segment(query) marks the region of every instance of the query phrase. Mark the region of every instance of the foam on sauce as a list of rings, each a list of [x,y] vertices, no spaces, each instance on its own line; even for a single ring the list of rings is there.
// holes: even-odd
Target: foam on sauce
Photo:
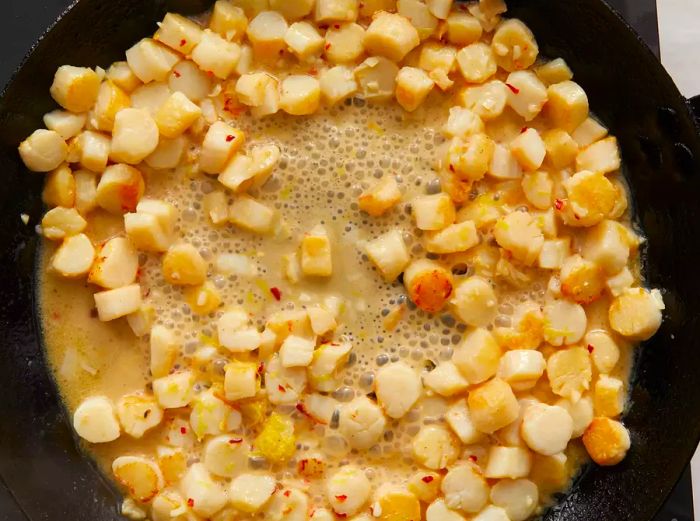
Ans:
[[[281,114],[258,121],[244,115],[234,123],[247,133],[249,144],[275,142],[284,156],[270,181],[254,196],[278,209],[283,222],[275,236],[262,238],[229,226],[214,227],[201,209],[203,196],[214,189],[214,178],[188,172],[187,168],[148,176],[146,196],[165,199],[179,208],[178,235],[198,248],[210,265],[210,280],[218,287],[225,305],[240,304],[255,316],[259,325],[275,310],[320,302],[328,295],[339,295],[345,302],[341,334],[352,342],[354,355],[342,374],[342,385],[333,395],[345,402],[357,393],[370,392],[375,370],[388,362],[402,360],[419,370],[449,359],[466,329],[447,313],[430,316],[407,302],[402,283],[385,284],[363,254],[363,242],[395,227],[402,229],[413,255],[423,252],[411,220],[409,203],[413,195],[434,191],[438,182],[432,167],[438,155],[435,151],[444,140],[439,131],[447,116],[447,100],[437,96],[414,115],[408,115],[395,104],[373,105],[357,99],[309,117],[295,118]],[[71,411],[88,395],[103,394],[115,401],[125,393],[142,390],[148,383],[148,338],[136,339],[124,320],[102,323],[93,315],[93,293],[86,285],[59,278],[45,269],[53,247],[47,244],[41,269],[41,300],[47,354],[66,405]],[[330,427],[320,425],[298,436],[299,449],[319,447],[329,456],[329,469],[351,462],[365,468],[374,486],[390,481],[402,482],[418,467],[411,456],[411,439],[422,424],[442,421],[448,400],[435,396],[423,398],[405,418],[389,421],[382,441],[367,452],[350,451],[341,437]],[[146,299],[157,311],[156,321],[176,331],[183,341],[182,364],[212,336],[218,314],[196,316],[184,301],[180,289],[163,281],[159,256],[142,254],[141,284],[151,290]],[[331,279],[291,285],[281,277],[281,256],[297,250],[302,234],[322,222],[332,236],[334,272]],[[380,219],[367,216],[356,205],[357,196],[378,178],[389,173],[396,175],[404,195],[402,203]],[[106,470],[118,454],[153,454],[174,411],[166,411],[166,421],[137,441],[125,435],[113,443],[89,446],[89,451]],[[543,304],[547,279],[535,279],[521,289],[496,281],[499,309],[495,325],[508,325],[514,304],[531,299]],[[212,267],[215,257],[223,252],[247,255],[258,274],[250,277],[217,274]],[[87,233],[96,243],[122,231],[121,218],[98,212],[91,219]],[[523,122],[509,113],[488,124],[488,133],[497,141],[510,139],[521,127]],[[586,307],[590,327],[607,322],[608,296]],[[632,347],[621,344],[621,358],[614,375],[628,381]],[[408,311],[393,332],[384,327],[385,316],[404,302]],[[574,475],[585,452],[577,440],[568,445],[570,474]],[[551,404],[555,399],[545,378],[531,393]],[[319,479],[311,484],[311,503],[324,504]],[[292,478],[297,461],[291,460],[288,469],[277,469],[279,478]],[[479,182],[481,192],[495,187],[494,181]],[[282,291],[279,303],[270,292],[272,286]],[[190,454],[191,462],[199,457],[196,449]]]

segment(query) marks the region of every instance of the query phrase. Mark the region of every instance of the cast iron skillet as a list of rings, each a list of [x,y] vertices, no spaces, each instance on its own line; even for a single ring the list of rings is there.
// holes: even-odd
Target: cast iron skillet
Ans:
[[[632,189],[639,222],[649,238],[643,253],[649,285],[665,288],[665,322],[658,334],[640,350],[630,409],[624,419],[632,434],[633,448],[622,465],[605,469],[590,465],[560,503],[544,515],[546,520],[650,520],[684,469],[700,438],[700,284],[700,229],[696,225],[700,212],[700,136],[691,108],[651,52],[625,23],[600,0],[509,0],[509,15],[523,19],[534,31],[544,56],[565,58],[588,94],[592,109],[619,139]],[[116,508],[118,495],[79,451],[42,356],[35,305],[33,275],[38,240],[33,228],[42,215],[40,192],[43,176],[27,172],[17,156],[16,145],[42,123],[41,115],[55,107],[47,92],[54,72],[61,64],[105,66],[123,57],[123,51],[140,38],[152,33],[166,10],[195,13],[207,8],[207,0],[81,0],[41,39],[0,99],[0,215],[0,338],[0,478],[30,520],[74,521],[119,519]],[[22,224],[20,213],[30,214],[30,226]]]

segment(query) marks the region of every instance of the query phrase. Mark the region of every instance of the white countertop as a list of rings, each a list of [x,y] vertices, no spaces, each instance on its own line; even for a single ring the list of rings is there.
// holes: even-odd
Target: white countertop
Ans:
[[[662,62],[674,79],[682,94],[688,97],[700,95],[700,0],[657,0],[661,55]],[[696,521],[700,521],[700,449],[697,450],[691,464],[691,471],[693,478],[693,490],[694,516]]]

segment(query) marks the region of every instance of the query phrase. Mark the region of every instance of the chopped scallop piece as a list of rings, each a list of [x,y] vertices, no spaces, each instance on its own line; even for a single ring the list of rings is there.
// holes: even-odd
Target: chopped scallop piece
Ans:
[[[361,26],[355,23],[348,23],[344,24],[336,24],[328,29],[325,35],[325,43],[323,47],[326,60],[332,64],[352,63],[359,59],[364,53],[363,41],[365,34],[365,29]]]
[[[520,407],[509,385],[499,378],[495,378],[470,391],[468,398],[468,405],[472,420],[479,431],[489,434],[511,423],[517,419]]]
[[[276,481],[273,475],[268,473],[244,473],[233,479],[229,487],[229,499],[235,508],[244,512],[251,513],[257,512],[265,506],[272,496],[276,489]]]
[[[230,419],[229,415],[238,415],[237,411],[233,410],[230,406],[217,396],[218,392],[211,388],[195,395],[190,404],[190,422],[193,432],[200,442],[207,435],[217,435],[229,429],[227,428]]]
[[[443,131],[447,137],[465,137],[474,134],[484,132],[484,124],[480,117],[473,111],[468,108],[454,106],[449,109],[449,116]]]
[[[265,387],[269,401],[275,404],[295,404],[299,399],[306,386],[307,380],[307,371],[303,368],[298,367],[286,368],[280,364],[279,356],[275,354],[267,363],[265,367]]]
[[[307,310],[312,331],[317,335],[321,336],[335,329],[337,325],[334,313],[323,306],[318,305],[308,307]]]
[[[328,277],[332,275],[333,269],[331,243],[325,227],[321,225],[317,225],[304,235],[301,244],[301,256],[300,260],[303,273],[308,276]]]
[[[255,350],[259,347],[261,339],[260,334],[255,327],[252,326],[249,316],[243,308],[235,307],[226,312],[218,319],[217,326],[217,333],[220,344],[224,347],[233,352],[246,352]]]
[[[157,426],[161,421],[163,417],[163,412],[156,401],[153,396],[141,393],[123,395],[117,404],[117,413],[123,429],[126,433],[135,438],[140,438],[149,430]]]
[[[445,501],[441,498],[435,500],[427,507],[425,515],[426,515],[426,521],[464,521],[465,519],[462,515],[446,506]]]
[[[252,46],[255,56],[260,60],[275,60],[279,57],[280,53],[285,47],[285,41],[284,39],[288,29],[288,25],[284,17],[279,12],[273,11],[264,11],[259,13],[249,21],[246,34]]]
[[[175,64],[181,60],[181,56],[164,46],[149,38],[144,38],[126,51],[126,59],[129,66],[135,75],[144,83],[149,83],[153,81],[164,81]]]
[[[576,159],[576,164],[577,170],[588,170],[593,172],[605,174],[619,169],[621,162],[618,143],[616,137],[609,137],[593,144],[581,150]]]
[[[289,114],[296,115],[306,115],[313,114],[319,108],[321,92],[319,80],[309,75],[290,75],[283,79],[280,86],[281,91],[280,102],[280,107]]]
[[[295,488],[289,488],[287,489],[280,489],[279,493],[273,495],[272,499],[267,505],[264,515],[264,519],[271,521],[306,521],[308,517],[309,505],[309,499],[305,492]]]
[[[459,443],[455,436],[444,426],[435,424],[437,425],[423,425],[412,441],[413,456],[416,461],[422,465],[430,469],[436,470],[445,468],[456,460],[459,455]],[[443,480],[443,492],[445,484]]]
[[[542,403],[529,405],[525,411],[520,429],[523,438],[532,451],[548,456],[564,451],[573,433],[573,420],[566,409],[558,406],[552,406]]]
[[[463,444],[468,445],[478,443],[483,438],[483,434],[477,430],[472,420],[466,401],[462,399],[450,406],[445,415],[445,419],[447,423]]]
[[[156,398],[161,406],[166,409],[184,407],[190,403],[192,396],[192,388],[194,381],[194,375],[190,370],[177,372],[160,378],[153,379],[153,391]]]
[[[627,264],[630,253],[629,232],[627,228],[619,222],[610,220],[605,220],[587,230],[583,238],[581,251],[581,255],[586,259],[595,263],[605,270],[609,274],[619,273]]]
[[[593,420],[586,431],[583,436],[583,443],[588,453],[596,464],[603,466],[610,466],[615,465],[624,459],[631,444],[629,432],[620,422],[606,418],[597,417]]]
[[[649,290],[645,288],[630,288],[614,299],[610,306],[608,315],[610,324],[613,330],[632,340],[646,340],[652,337],[660,327],[662,319],[662,310],[665,309],[662,296],[659,290]]]
[[[161,472],[158,466],[155,462],[148,458],[137,456],[122,456],[115,459],[112,463],[112,471],[117,481],[126,488],[130,496],[140,502],[144,503],[149,501],[158,494],[160,490],[164,485],[164,480]]]
[[[392,281],[396,279],[400,273],[402,273],[410,261],[410,255],[406,246],[402,235],[399,230],[392,230],[366,244],[366,251],[369,258],[375,265],[386,281]]]
[[[441,310],[447,303],[449,298],[453,291],[453,278],[450,271],[436,262],[428,259],[419,259],[414,261],[405,269],[403,282],[408,292],[409,298],[420,308],[429,313],[435,313]]]
[[[136,210],[137,204],[143,195],[145,188],[143,177],[140,171],[128,165],[120,164],[116,164],[108,167],[103,172],[96,189],[96,201],[99,206],[111,213],[116,214],[122,214]]]
[[[430,78],[426,72],[421,69],[410,67],[403,67],[396,77],[396,91],[395,95],[398,103],[407,111],[411,112],[417,109],[421,105],[433,88],[435,82]]]
[[[414,217],[418,228],[422,230],[441,230],[454,222],[456,217],[454,205],[452,201],[448,195],[444,193],[429,195],[421,195],[414,198],[411,204]]]
[[[187,140],[183,135],[173,139],[161,137],[158,145],[154,152],[149,155],[145,160],[146,164],[155,169],[163,170],[168,169],[173,169],[178,166],[187,145]]]
[[[244,36],[248,23],[248,19],[244,10],[240,7],[227,0],[217,0],[214,6],[211,17],[209,21],[209,28],[230,41],[238,41]]]
[[[93,264],[88,277],[88,282],[107,288],[112,289],[128,285],[135,281],[139,266],[138,253],[128,239],[123,237],[115,237],[103,244],[98,251],[96,260]]]
[[[484,472],[484,476],[490,479],[501,479],[506,478],[513,479],[522,478],[528,476],[530,472],[532,463],[532,457],[530,452],[526,448],[518,447],[491,446],[489,449],[486,468]]]
[[[608,130],[593,118],[589,117],[576,129],[572,133],[572,137],[581,148],[583,149],[603,138],[608,134]]]
[[[491,44],[494,52],[495,58],[499,66],[508,71],[514,71],[528,68],[535,63],[539,50],[533,34],[530,30],[524,23],[517,19],[510,19],[501,23],[495,31]]]
[[[493,80],[478,86],[466,86],[458,95],[458,99],[463,106],[472,110],[485,121],[493,120],[501,115],[505,109],[508,98],[509,90],[505,83],[499,80]]]
[[[543,356],[539,351],[527,349],[516,349],[505,352],[500,360],[497,375],[512,386],[522,391],[522,385],[531,383],[533,384],[541,377],[544,372],[546,367],[546,363]]]
[[[159,130],[152,116],[145,109],[133,108],[126,108],[121,110],[116,114],[112,134],[112,141],[110,153],[110,157],[113,161],[131,164],[137,164],[154,152],[157,147],[159,139]]]
[[[538,171],[525,174],[521,184],[523,191],[529,203],[535,207],[542,210],[546,210],[551,207],[552,203],[553,182],[551,176],[545,171]]]
[[[188,503],[195,513],[203,517],[211,517],[224,507],[228,499],[227,494],[220,483],[212,478],[203,463],[193,463],[189,468],[179,484],[184,497],[188,497]]]
[[[457,54],[457,62],[461,73],[465,80],[470,83],[481,84],[493,76],[497,70],[497,66],[494,54],[491,48],[486,43],[478,42],[463,47]]]
[[[292,335],[289,335],[282,343],[279,353],[281,365],[285,367],[305,367],[311,364],[315,345],[315,340]]]
[[[536,171],[543,163],[546,153],[545,145],[539,133],[534,128],[529,128],[523,132],[510,143],[510,149],[512,154],[525,171]]]
[[[176,491],[169,489],[165,489],[155,496],[151,504],[151,514],[153,521],[181,521],[182,517],[178,512],[183,512],[186,507],[186,500]]]
[[[140,286],[137,283],[115,289],[95,293],[94,298],[98,314],[99,320],[104,321],[110,321],[125,316],[138,310],[142,303]]]
[[[319,79],[322,98],[326,104],[331,106],[340,102],[352,95],[357,91],[358,85],[354,75],[353,69],[347,66],[340,65],[325,70],[320,73]]]
[[[93,113],[98,131],[99,130],[111,132],[113,128],[115,115],[121,110],[130,106],[131,102],[128,94],[112,82],[108,80],[101,84],[95,107],[94,106]]]
[[[596,416],[601,416],[614,418],[620,415],[624,409],[625,399],[624,383],[620,379],[611,377],[606,375],[601,375],[594,385],[594,408]]]
[[[563,58],[558,58],[541,65],[535,69],[535,71],[539,78],[548,85],[550,85],[570,80],[573,78],[573,73]]]
[[[437,394],[448,397],[464,391],[468,388],[469,383],[462,375],[454,363],[447,361],[443,361],[431,371],[423,376],[423,382],[425,386]]]
[[[462,139],[457,137],[452,139],[448,147],[446,160],[447,168],[459,178],[464,181],[477,181],[483,178],[488,171],[493,159],[495,144],[485,133],[477,133],[469,135]]]
[[[234,224],[250,232],[261,234],[265,234],[271,232],[275,217],[275,211],[271,208],[248,196],[242,195],[235,199],[229,209],[229,220]]]
[[[64,277],[71,278],[81,277],[89,273],[95,257],[95,249],[90,240],[85,234],[80,233],[65,238],[63,242],[51,258],[51,269]]]
[[[594,364],[599,373],[604,374],[611,373],[616,366],[620,356],[620,350],[617,344],[610,334],[604,330],[593,330],[586,333],[584,340],[584,344],[586,344],[591,352],[591,356]]]
[[[464,279],[456,285],[450,303],[454,312],[459,320],[469,325],[477,327],[485,327],[495,319],[497,311],[497,298],[491,284],[483,278],[475,276]]]
[[[375,15],[364,36],[364,45],[368,53],[372,55],[380,55],[395,61],[400,61],[413,49],[419,45],[420,41],[418,31],[407,18],[398,14],[382,11]]]
[[[129,238],[136,248],[140,250],[147,251],[164,252],[168,249],[172,240],[170,236],[162,227],[157,216],[149,213],[127,213],[124,217],[125,230]]]
[[[192,102],[186,95],[179,91],[172,94],[165,102],[158,111],[155,117],[155,121],[161,134],[167,138],[174,139],[182,134],[199,119],[202,112],[198,105]]]
[[[200,103],[207,98],[212,88],[212,81],[209,75],[200,69],[194,62],[185,60],[177,64],[174,68],[169,77],[168,86],[174,92],[180,92],[193,102]]]
[[[549,357],[547,363],[547,376],[549,380],[552,391],[558,395],[576,401],[580,398],[584,391],[589,389],[592,376],[592,369],[589,354],[587,348],[577,347],[573,347],[562,350],[556,352]]]
[[[258,370],[257,364],[250,362],[233,361],[225,366],[225,374],[224,385],[225,397],[227,401],[236,401],[241,399],[254,397],[257,393],[259,387],[257,370]]]
[[[480,512],[472,518],[472,521],[510,521],[505,509],[493,505],[489,505]]]
[[[554,127],[560,128],[568,132],[573,132],[588,118],[589,106],[587,95],[580,85],[569,80],[551,85],[547,88],[548,100],[545,110],[545,114]]]
[[[316,393],[306,394],[302,403],[304,414],[320,424],[327,425],[331,423],[333,415],[339,404],[338,401],[328,396]]]
[[[548,99],[547,89],[532,71],[518,71],[510,74],[505,82],[509,89],[507,103],[513,110],[527,121],[533,120],[542,110]]]
[[[479,236],[474,222],[469,220],[450,225],[442,230],[428,234],[424,243],[425,247],[428,252],[441,254],[461,252],[465,251],[475,246],[479,243]]]
[[[477,42],[481,37],[483,30],[481,25],[476,18],[467,13],[457,11],[453,11],[448,15],[446,20],[447,30],[447,39],[449,43],[459,46],[465,46]]]
[[[381,409],[378,405],[365,396],[361,396],[355,398],[350,402],[342,406],[340,410],[338,429],[339,433],[344,437],[350,446],[356,449],[367,449],[377,443],[380,439],[385,429],[386,421]]]
[[[610,216],[620,196],[615,186],[601,173],[584,170],[578,172],[562,183],[568,196],[568,201],[565,201],[562,216],[565,223],[571,226],[583,227],[596,225]]]
[[[172,331],[161,325],[156,325],[151,329],[150,336],[150,370],[153,377],[158,378],[166,376],[170,373],[180,348],[179,343]]]
[[[326,497],[331,507],[336,514],[347,515],[352,515],[359,511],[367,502],[369,498],[371,489],[370,483],[363,470],[354,465],[346,465],[341,467],[338,471],[328,478],[326,482]]]
[[[167,13],[164,18],[154,36],[155,40],[164,44],[176,51],[184,55],[190,55],[194,48],[200,41],[202,37],[202,28],[195,22],[181,15],[174,13]]]
[[[542,133],[542,137],[545,145],[546,151],[545,162],[557,168],[563,168],[573,164],[579,151],[578,145],[566,131],[559,129],[551,129]]]
[[[130,94],[132,107],[146,110],[151,116],[155,116],[158,110],[171,94],[169,87],[165,82],[155,82],[140,86]]]
[[[600,267],[595,263],[585,259],[577,254],[569,257],[562,264],[559,278],[561,282],[561,293],[572,300],[578,303],[585,304],[591,303],[599,298],[604,290],[605,286],[605,281],[604,274]]]
[[[179,285],[199,285],[204,283],[206,279],[208,264],[202,257],[196,248],[190,244],[186,243],[182,243],[171,246],[163,257],[162,262],[162,270],[164,279],[170,284]]]
[[[459,510],[468,514],[479,512],[487,503],[489,495],[489,487],[481,472],[473,465],[466,463],[462,463],[450,469],[444,477],[442,482],[441,489],[444,495],[444,501],[446,506],[450,509],[455,510]]]
[[[578,304],[563,300],[554,300],[544,305],[545,324],[544,335],[547,342],[555,346],[566,345],[576,343],[582,338],[586,328],[587,320],[584,309]]]
[[[366,59],[354,69],[354,75],[362,95],[366,100],[379,101],[388,100],[394,95],[396,82],[396,77],[399,71],[398,66],[392,61],[381,56],[373,56]]]
[[[420,378],[413,368],[402,362],[382,366],[376,373],[375,388],[377,399],[387,415],[392,418],[401,418],[411,409],[421,395],[422,389]]]
[[[75,182],[75,178],[69,166],[64,164],[47,175],[42,193],[42,200],[47,206],[56,207],[72,208],[75,204],[76,193]]]
[[[126,317],[128,323],[134,334],[138,337],[142,337],[151,332],[151,327],[155,318],[155,308],[149,304],[142,304],[138,310],[130,314]]]
[[[43,121],[48,130],[57,132],[63,140],[67,140],[78,135],[86,124],[87,116],[84,112],[79,114],[61,110],[54,110],[43,115]]]
[[[471,331],[464,336],[462,342],[455,350],[452,360],[470,384],[477,384],[485,381],[495,375],[497,371],[501,354],[501,349],[489,331],[480,327]]]
[[[126,61],[113,62],[107,71],[106,78],[114,83],[127,93],[130,93],[142,84],[141,80],[136,76]]]
[[[404,487],[395,485],[390,483],[385,483],[380,485],[374,494],[374,500],[372,506],[373,515],[378,517],[382,521],[413,521],[421,518],[421,506],[417,497],[410,491]]]
[[[579,400],[575,402],[569,399],[560,399],[554,404],[567,410],[573,421],[573,428],[572,439],[581,437],[594,418],[594,408],[592,398],[587,394],[582,396]]]
[[[523,173],[520,164],[516,159],[509,147],[498,144],[494,144],[491,162],[487,173],[494,178],[506,180],[515,179],[519,179],[523,177]],[[491,196],[484,195],[480,197],[487,198],[493,201]],[[496,212],[499,216],[501,212]]]
[[[532,265],[537,259],[540,253],[544,240],[543,234],[537,225],[531,214],[527,212],[516,211],[501,218],[496,224],[494,228],[494,236],[499,246],[511,252],[514,258],[528,265]]]
[[[234,435],[221,435],[210,439],[205,445],[203,453],[203,462],[208,471],[216,476],[228,478],[233,477],[248,469],[249,446],[247,442],[241,437]],[[232,486],[230,492],[237,490]],[[233,503],[233,496],[229,497]]]
[[[531,481],[526,479],[507,480],[502,480],[495,484],[491,490],[490,497],[492,503],[500,508],[504,509],[510,521],[526,521],[534,512],[538,504],[539,493],[537,485]]]
[[[222,300],[218,290],[212,282],[207,281],[203,284],[198,286],[190,286],[183,289],[183,295],[191,310],[198,315],[207,315],[217,309],[220,305]]]
[[[68,147],[62,137],[56,132],[52,130],[39,129],[35,131],[19,145],[19,153],[26,167],[30,170],[37,172],[48,172],[57,168],[61,165],[68,155]]]
[[[324,39],[319,33],[315,26],[305,20],[291,24],[285,33],[284,40],[289,49],[301,60],[305,60],[320,53],[323,48],[324,43]]]
[[[346,342],[340,343],[331,342],[322,344],[314,351],[312,363],[309,367],[308,372],[310,382],[315,389],[322,392],[331,392],[337,388],[338,382],[336,377],[339,370],[347,361],[352,348],[351,344]]]
[[[101,396],[93,396],[82,401],[75,411],[73,417],[73,426],[79,436],[87,441],[91,443],[104,443],[112,441],[118,438],[120,434],[120,426],[112,403],[108,398]]]
[[[315,22],[342,21],[355,21],[358,15],[358,0],[317,0],[315,5],[314,18]]]
[[[254,175],[252,169],[253,161],[249,156],[242,154],[236,154],[225,166],[218,177],[218,181],[227,188],[236,193],[242,193],[249,189],[252,184]]]
[[[442,476],[438,472],[420,470],[413,474],[409,479],[407,484],[410,491],[421,501],[427,503],[434,501],[440,492],[440,488]]]
[[[100,78],[96,72],[92,69],[88,68],[65,65],[58,68],[55,74],[50,90],[51,95],[57,103],[70,112],[79,113],[86,112],[92,108],[96,101],[100,85]]]
[[[381,216],[397,204],[401,199],[401,192],[394,175],[386,175],[379,181],[362,193],[358,199],[359,208],[369,214],[376,217]]]
[[[429,7],[423,2],[419,0],[397,0],[397,13],[409,20],[413,26],[417,29],[420,39],[424,40],[430,37],[434,32],[438,25],[439,21],[430,11]]]
[[[208,29],[203,32],[201,39],[192,52],[191,58],[203,71],[211,73],[218,78],[223,80],[229,77],[233,72],[241,56],[241,48],[239,44],[228,41],[212,31]]]
[[[420,49],[420,54],[418,64],[419,67],[429,73],[436,71],[440,71],[446,75],[454,69],[456,62],[456,49],[451,46],[446,46],[436,42],[426,42]]]
[[[240,130],[232,127],[225,123],[220,121],[215,121],[210,127],[204,139],[200,153],[199,164],[200,168],[206,173],[215,174],[221,173],[224,168],[234,154],[239,151],[245,140],[245,134]]]
[[[312,12],[315,2],[314,0],[297,0],[294,2],[289,2],[286,0],[269,0],[269,6],[271,10],[279,12],[288,20],[294,20],[306,17],[308,15]]]

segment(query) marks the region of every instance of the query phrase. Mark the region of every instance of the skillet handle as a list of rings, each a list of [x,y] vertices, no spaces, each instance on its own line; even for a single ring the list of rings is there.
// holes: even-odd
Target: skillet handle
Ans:
[[[693,115],[695,119],[697,124],[700,125],[700,94],[687,99],[691,114]]]

